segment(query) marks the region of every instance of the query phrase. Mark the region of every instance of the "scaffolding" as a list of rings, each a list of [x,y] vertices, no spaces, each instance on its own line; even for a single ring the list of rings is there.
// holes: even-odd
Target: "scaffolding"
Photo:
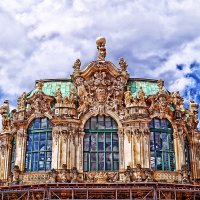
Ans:
[[[0,187],[0,200],[38,200],[69,199],[125,199],[162,200],[162,199],[175,200],[183,199],[200,200],[200,185],[188,184],[179,184],[165,183],[135,182],[130,183],[63,183],[28,185],[22,185],[4,186]]]

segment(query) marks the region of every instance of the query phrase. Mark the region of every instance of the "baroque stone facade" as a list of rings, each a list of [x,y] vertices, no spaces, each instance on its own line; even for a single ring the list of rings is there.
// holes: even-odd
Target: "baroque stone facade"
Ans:
[[[183,99],[178,92],[170,92],[165,89],[163,80],[135,79],[130,78],[127,69],[127,64],[124,58],[120,58],[117,68],[113,63],[105,60],[106,55],[105,38],[101,37],[96,40],[98,54],[98,58],[81,70],[81,62],[78,58],[73,65],[73,73],[70,80],[42,80],[36,81],[36,85],[33,91],[29,93],[23,93],[18,99],[18,107],[10,112],[9,107],[9,102],[7,99],[0,108],[0,112],[2,117],[2,130],[0,136],[0,178],[3,185],[33,184],[44,183],[117,183],[148,182],[187,183],[197,183],[200,179],[200,133],[197,128],[198,122],[198,105],[192,99],[188,109],[183,106]],[[119,157],[117,161],[117,170],[104,170],[91,170],[84,170],[84,149],[85,125],[89,119],[96,116],[110,116],[117,124],[118,145],[119,151]],[[33,120],[38,119],[47,118],[52,125],[52,146],[51,165],[49,170],[27,170],[26,166],[26,162],[28,139],[28,130]],[[167,170],[152,168],[152,164],[150,147],[151,143],[151,132],[150,123],[155,118],[160,120],[165,119],[170,123],[173,131],[174,159],[175,165],[174,169]],[[189,167],[187,167],[184,143],[187,139],[188,143],[189,153]],[[16,152],[14,156],[14,164],[11,165],[13,150],[13,141],[15,141]],[[50,88],[55,82],[59,82],[60,86]],[[64,92],[63,85],[69,89]],[[157,158],[157,165],[159,161]]]

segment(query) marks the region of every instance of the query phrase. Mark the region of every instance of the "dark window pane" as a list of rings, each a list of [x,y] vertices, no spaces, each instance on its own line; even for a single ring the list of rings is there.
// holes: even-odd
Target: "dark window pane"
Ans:
[[[117,123],[114,121],[116,120],[112,120],[112,124],[113,128],[112,126],[113,129],[117,129]]]
[[[99,151],[103,151],[104,149],[104,143],[103,142],[99,142],[98,145],[98,149]]]
[[[119,162],[114,162],[113,170],[115,171],[119,170]]]
[[[113,134],[113,142],[118,142],[118,135],[117,134]]]
[[[160,120],[159,119],[155,119],[154,122],[154,127],[158,129],[160,128]]]
[[[162,170],[162,157],[161,152],[157,152],[156,154],[156,158],[157,164],[156,162],[156,167],[158,170]]]
[[[46,134],[47,133],[44,132],[40,133],[40,140],[42,140],[42,141],[46,140]]]
[[[34,149],[32,150],[37,151],[38,151],[39,146],[39,142],[34,142]]]
[[[47,138],[48,140],[52,140],[52,133],[50,132],[47,133]]]
[[[39,161],[39,170],[44,170],[45,169],[44,166],[44,161]]]
[[[40,148],[39,146],[40,149],[38,150],[43,151],[45,150],[45,141],[41,141],[40,144]]]
[[[99,138],[99,142],[104,142],[104,133],[100,133],[98,134]]]
[[[51,162],[46,162],[46,170],[50,170],[51,168]]]
[[[39,129],[40,127],[40,119],[38,118],[36,119],[35,119],[33,123],[34,123],[34,129]]]
[[[113,161],[119,161],[119,153],[113,153]]]
[[[118,147],[119,147],[118,142],[113,142],[113,151],[118,151],[119,150]]]
[[[89,151],[89,141],[84,141],[84,151]]]
[[[39,139],[39,134],[38,133],[34,133],[34,135],[33,133],[34,141],[38,141]]]
[[[106,142],[106,151],[111,151],[111,142]]]
[[[96,170],[96,162],[91,162],[91,170],[94,170],[92,171]]]
[[[99,153],[99,162],[104,162],[104,153]]]
[[[97,128],[97,122],[96,118],[91,118],[91,129],[94,130]]]
[[[96,133],[92,133],[94,134],[91,134],[91,150],[94,151],[95,151],[97,146],[96,142],[97,138],[97,134]]]
[[[91,153],[91,162],[96,162],[96,153]]]

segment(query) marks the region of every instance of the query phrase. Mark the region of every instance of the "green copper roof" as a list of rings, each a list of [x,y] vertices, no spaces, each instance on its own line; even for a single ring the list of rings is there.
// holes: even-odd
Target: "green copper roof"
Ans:
[[[62,93],[62,96],[69,96],[71,87],[72,87],[73,83],[68,79],[58,79],[56,80],[52,79],[49,80],[44,80],[43,91],[46,95],[53,96],[54,96],[57,89],[60,88]],[[141,86],[144,92],[145,92],[146,96],[150,95],[155,94],[159,91],[159,89],[157,85],[157,80],[144,79],[140,79],[134,78],[135,79],[130,79],[128,80],[128,84],[131,88],[131,91],[134,98],[136,96]],[[32,96],[37,90],[35,87],[30,93],[28,96]],[[37,84],[37,81],[36,82]]]
[[[133,98],[134,96],[135,98],[137,94],[139,89],[140,89],[141,86],[143,90],[146,95],[146,96],[156,94],[159,90],[157,83],[157,81],[156,80],[140,79],[131,79],[128,81],[128,85],[130,86]]]
[[[47,95],[51,96],[55,96],[55,93],[58,88],[60,88],[62,93],[62,97],[69,96],[71,87],[72,87],[72,83],[71,81],[66,79],[67,80],[45,80],[44,83],[42,91]],[[34,88],[29,95],[29,97],[33,95],[37,90],[38,89]]]

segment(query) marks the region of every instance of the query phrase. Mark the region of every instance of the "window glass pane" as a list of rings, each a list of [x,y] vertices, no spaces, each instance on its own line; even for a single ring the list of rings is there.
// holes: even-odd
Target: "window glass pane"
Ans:
[[[39,142],[34,142],[34,149],[32,150],[37,151],[38,151],[39,146]]]
[[[104,123],[105,125],[104,118],[103,116],[99,116],[98,119],[98,129],[105,129],[105,126]]]
[[[39,141],[39,133],[35,133],[33,134],[34,140],[35,141]]]
[[[98,149],[99,151],[103,151],[104,149],[104,142],[99,142],[98,145]]]
[[[45,141],[46,139],[46,134],[47,133],[44,132],[40,133],[40,139],[41,141]]]
[[[46,162],[46,170],[50,170],[51,168],[51,162]]]
[[[159,119],[155,119],[154,122],[154,127],[158,129],[160,128],[160,120]]]
[[[96,129],[97,123],[97,122],[96,118],[91,118],[91,129],[94,130]]]
[[[113,128],[112,126],[113,129],[117,129],[117,124],[115,120],[112,120],[112,124]]]
[[[44,161],[39,161],[39,170],[44,170],[45,169],[44,166]]]
[[[157,164],[156,162],[156,167],[158,170],[162,170],[162,156],[161,152],[157,152],[156,154],[156,158]]]
[[[91,150],[94,151],[95,151],[97,146],[96,142],[97,138],[97,134],[96,133],[92,133],[91,136]]]
[[[155,133],[155,144],[156,150],[160,151],[162,149],[160,137],[160,133]]]
[[[113,170],[115,171],[119,170],[119,162],[114,162]]]
[[[46,128],[47,128],[47,118],[42,118],[41,121],[41,129]]]
[[[47,133],[47,138],[48,140],[52,140],[52,133],[50,132]]]
[[[36,119],[35,119],[33,123],[34,123],[34,129],[39,129],[40,127],[40,119],[38,118]]]
[[[112,124],[111,119],[110,117],[106,117],[106,122],[105,120],[106,125],[106,129],[111,129],[112,128]]]
[[[91,170],[94,171],[97,169],[96,166],[96,162],[91,162]]]
[[[118,151],[119,149],[118,150],[119,147],[118,142],[113,142],[113,151]]]
[[[91,153],[91,162],[96,162],[96,153]]]
[[[163,129],[167,129],[167,121],[164,119],[162,119],[161,122],[161,128]]]
[[[51,152],[47,152],[46,159],[47,161],[51,161],[52,153]]]

